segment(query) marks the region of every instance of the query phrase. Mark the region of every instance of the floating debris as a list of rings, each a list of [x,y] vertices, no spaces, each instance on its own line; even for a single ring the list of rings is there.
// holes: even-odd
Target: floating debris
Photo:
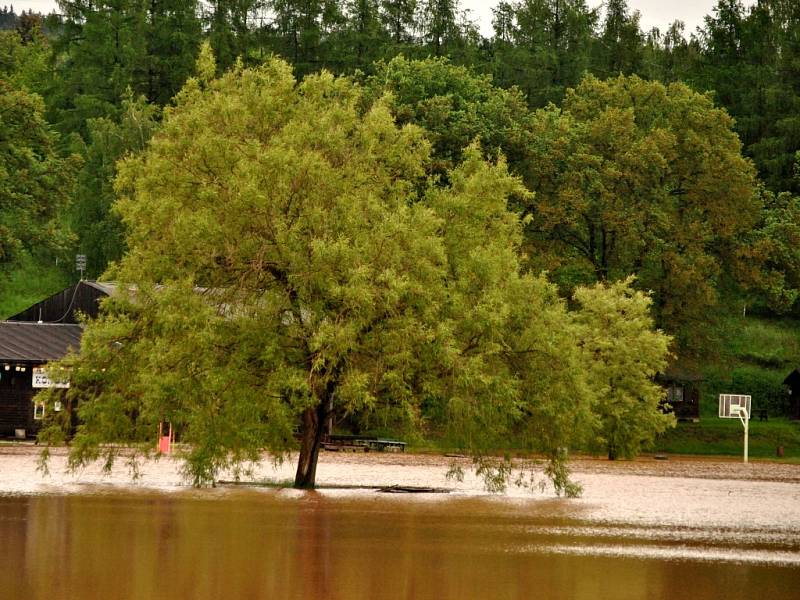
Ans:
[[[393,485],[377,489],[377,491],[381,493],[450,493],[452,490],[448,488],[442,488],[418,486],[409,486]]]

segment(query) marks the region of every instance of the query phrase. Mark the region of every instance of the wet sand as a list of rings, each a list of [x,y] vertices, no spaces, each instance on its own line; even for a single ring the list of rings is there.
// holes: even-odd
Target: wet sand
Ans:
[[[584,487],[580,498],[554,504],[547,510],[596,522],[603,522],[690,527],[741,527],[800,532],[800,465],[768,462],[742,463],[734,460],[678,457],[660,460],[645,456],[633,461],[609,461],[601,459],[581,458],[571,461],[573,479]],[[494,496],[486,491],[482,480],[470,470],[471,461],[466,458],[419,454],[322,452],[318,466],[317,482],[324,494],[372,494],[375,488],[398,485],[449,489],[448,497],[496,497],[512,502],[539,502],[556,499],[556,494],[543,477],[540,465],[532,470],[535,484],[532,488],[512,485],[503,493]],[[53,449],[48,476],[37,470],[39,448],[29,445],[0,447],[0,494],[58,494],[91,493],[98,490],[153,490],[176,492],[190,489],[175,457],[165,457],[142,465],[140,478],[134,481],[124,461],[118,461],[111,474],[104,474],[99,462],[73,474],[66,471],[66,448]],[[269,459],[253,466],[252,472],[241,478],[240,485],[289,484],[293,478],[295,455],[275,466]],[[446,478],[447,469],[454,463],[464,468],[465,478],[460,482]],[[231,487],[236,478],[233,473],[223,473],[219,478],[222,487]]]
[[[432,454],[390,453],[321,452],[317,480],[322,487],[410,485],[451,488],[456,491],[482,493],[482,483],[469,475],[471,460],[467,457]],[[0,492],[42,491],[43,487],[101,484],[158,488],[187,485],[177,458],[168,456],[142,464],[140,481],[134,482],[124,460],[119,460],[110,474],[103,473],[99,463],[75,473],[68,473],[66,469],[67,448],[52,448],[48,476],[37,470],[41,449],[33,444],[0,445]],[[755,461],[745,464],[738,458],[669,456],[665,461],[646,455],[630,461],[610,461],[603,458],[577,457],[569,462],[575,480],[581,481],[590,476],[651,477],[784,483],[800,485],[800,464]],[[244,481],[279,483],[293,479],[296,455],[291,455],[282,464],[274,465],[269,457],[255,467],[251,477],[243,477]],[[452,464],[462,466],[467,474],[466,481],[460,484],[444,476]],[[232,473],[223,473],[219,480],[229,481],[235,478]],[[541,471],[541,466],[534,463],[534,470]]]

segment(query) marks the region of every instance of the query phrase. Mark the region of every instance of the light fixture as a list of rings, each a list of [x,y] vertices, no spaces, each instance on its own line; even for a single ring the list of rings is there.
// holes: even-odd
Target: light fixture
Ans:
[[[26,367],[24,366],[23,366],[19,369],[23,372],[27,371],[26,370]]]
[[[20,368],[18,364],[16,367],[15,365],[15,371],[19,372],[20,370]]]
[[[10,370],[10,366],[9,364],[5,364],[4,366],[6,371]]]

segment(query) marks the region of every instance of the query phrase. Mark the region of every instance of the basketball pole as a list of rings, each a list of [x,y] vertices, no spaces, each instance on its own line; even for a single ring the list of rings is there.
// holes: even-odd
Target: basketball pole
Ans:
[[[747,464],[748,462],[748,452],[749,430],[749,416],[746,409],[740,406],[738,413],[744,428],[744,463]]]
[[[751,408],[751,395],[727,394],[720,394],[719,399],[719,418],[739,418],[743,426],[744,432],[744,463],[747,464],[749,457],[749,424]]]

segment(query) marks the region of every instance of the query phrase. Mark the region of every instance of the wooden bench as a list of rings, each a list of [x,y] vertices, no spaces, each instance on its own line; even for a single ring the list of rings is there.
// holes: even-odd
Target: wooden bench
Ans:
[[[368,445],[371,451],[372,450],[383,452],[383,451],[396,452],[404,452],[405,450],[406,443],[398,440],[382,439],[368,441]]]
[[[328,435],[323,440],[322,445],[325,450],[336,451],[341,451],[364,452],[375,451],[404,452],[406,443],[398,440],[384,439],[373,436],[339,435]]]

